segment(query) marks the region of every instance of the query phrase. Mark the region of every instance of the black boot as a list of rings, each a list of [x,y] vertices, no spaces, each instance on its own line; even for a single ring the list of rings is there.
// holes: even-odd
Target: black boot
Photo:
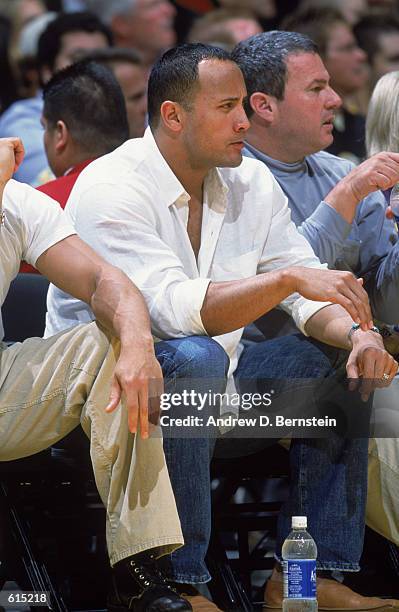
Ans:
[[[125,612],[129,611],[140,612],[188,612],[193,610],[190,603],[180,595],[166,580],[159,569],[154,554],[141,553],[122,560],[115,565],[112,572],[112,589],[108,599],[108,612]]]

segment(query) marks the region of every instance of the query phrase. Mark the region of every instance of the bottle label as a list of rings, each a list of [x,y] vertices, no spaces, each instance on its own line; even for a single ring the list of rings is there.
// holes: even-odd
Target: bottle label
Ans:
[[[297,559],[295,560],[284,560],[283,563],[284,587],[284,598],[289,598],[299,599],[306,598],[316,598],[316,560],[312,559]]]

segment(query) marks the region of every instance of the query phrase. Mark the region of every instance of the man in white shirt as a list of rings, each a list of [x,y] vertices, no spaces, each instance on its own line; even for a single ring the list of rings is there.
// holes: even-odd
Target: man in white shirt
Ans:
[[[291,314],[300,330],[319,341],[348,350],[347,375],[355,380],[362,376],[361,394],[367,396],[375,384],[388,385],[398,369],[395,360],[385,352],[380,335],[373,331],[369,303],[361,284],[350,273],[326,270],[290,220],[286,199],[272,175],[258,161],[241,157],[248,120],[242,106],[246,93],[241,71],[226,52],[206,45],[187,45],[168,51],[152,70],[149,85],[149,128],[142,139],[130,140],[114,152],[94,162],[79,177],[65,210],[80,235],[112,262],[124,269],[140,288],[148,303],[154,335],[173,345],[179,338],[205,334],[216,337],[231,359],[229,373],[239,386],[242,379],[326,379],[334,373],[325,346],[297,335],[245,348],[240,344],[243,327],[278,304]],[[319,549],[319,568],[357,571],[362,547],[367,470],[367,441],[332,438],[293,441],[291,452],[293,471],[291,495],[280,516],[276,556],[281,559],[281,545],[289,530],[289,516],[306,513]],[[169,579],[181,583],[205,582],[209,577],[204,562],[210,527],[208,457],[211,443],[194,437],[187,448],[184,439],[164,439],[164,446],[186,545],[170,557]],[[93,317],[89,310],[52,286],[49,294],[47,327],[49,334]],[[333,580],[323,579],[319,586],[319,605],[357,609],[381,607],[387,603],[377,598],[363,598]],[[266,604],[279,607],[283,598],[280,581],[274,590],[266,594]],[[297,380],[296,389],[302,393],[306,385]]]
[[[32,338],[8,347],[2,342],[3,328],[0,315],[0,461],[7,461],[37,453],[65,436],[80,423],[91,439],[91,456],[97,487],[107,511],[107,543],[115,584],[132,598],[140,596],[141,606],[137,610],[159,610],[191,610],[191,606],[154,573],[155,557],[172,551],[183,543],[178,516],[168,475],[160,437],[149,438],[148,394],[154,395],[162,380],[162,372],[154,353],[147,308],[141,294],[124,273],[107,263],[79,239],[57,203],[29,186],[9,179],[23,157],[22,142],[17,138],[0,140],[0,305],[4,302],[11,281],[17,275],[21,260],[25,259],[57,285],[90,305],[98,322],[80,326],[48,339]],[[126,565],[133,565],[148,584],[125,578]]]

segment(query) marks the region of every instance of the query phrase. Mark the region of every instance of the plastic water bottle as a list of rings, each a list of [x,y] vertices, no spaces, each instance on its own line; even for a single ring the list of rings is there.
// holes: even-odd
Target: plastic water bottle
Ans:
[[[395,217],[396,222],[398,229],[399,227],[399,183],[398,183],[393,186],[393,187],[391,191],[389,204]]]
[[[311,536],[307,531],[307,518],[303,516],[292,516],[292,530],[289,534],[284,543],[282,549],[284,580],[284,587],[283,612],[313,612],[318,610],[316,595],[316,568],[317,548],[315,542]]]

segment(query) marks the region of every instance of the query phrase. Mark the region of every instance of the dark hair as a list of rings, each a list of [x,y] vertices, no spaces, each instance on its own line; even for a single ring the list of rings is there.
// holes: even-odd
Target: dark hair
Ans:
[[[112,35],[108,27],[103,24],[95,15],[87,12],[77,12],[75,13],[62,13],[49,23],[44,31],[39,38],[38,45],[37,59],[39,68],[46,66],[52,71],[54,67],[57,56],[61,50],[62,42],[62,36],[72,32],[82,32],[95,33],[99,32],[104,35],[110,46],[113,44]]]
[[[82,60],[57,72],[45,86],[43,90],[43,97],[44,103],[43,114],[50,127],[55,127],[58,121],[62,120],[66,125],[73,138],[89,156],[97,157],[113,150],[129,138],[129,130],[124,99],[121,89],[113,74],[108,68],[87,60]]]
[[[321,57],[326,58],[328,43],[330,38],[331,28],[340,23],[346,24],[350,30],[351,26],[346,20],[340,11],[334,8],[318,7],[310,7],[307,9],[299,10],[290,15],[283,21],[281,26],[283,30],[293,31],[307,35],[317,44]]]
[[[399,21],[396,15],[370,15],[363,18],[358,22],[354,28],[354,33],[359,45],[366,53],[370,64],[373,64],[374,56],[380,51],[380,36],[384,34],[397,33],[399,32]]]
[[[148,87],[148,113],[150,126],[155,128],[158,124],[161,104],[166,100],[171,100],[180,104],[188,110],[198,84],[198,64],[204,60],[212,60],[231,61],[231,56],[227,51],[213,46],[200,43],[183,44],[167,51],[155,64],[150,75]]]
[[[238,43],[232,52],[231,57],[239,66],[244,75],[247,91],[247,98],[244,106],[249,117],[253,112],[249,101],[252,94],[256,92],[266,93],[281,101],[284,97],[285,87],[287,76],[287,57],[294,54],[307,53],[318,53],[317,45],[307,36],[295,32],[271,31],[258,34]]]
[[[138,66],[144,66],[143,60],[138,51],[134,49],[130,49],[118,47],[108,47],[110,48],[105,48],[93,50],[84,55],[84,59],[89,59],[103,65],[112,66],[121,63],[129,63]]]

